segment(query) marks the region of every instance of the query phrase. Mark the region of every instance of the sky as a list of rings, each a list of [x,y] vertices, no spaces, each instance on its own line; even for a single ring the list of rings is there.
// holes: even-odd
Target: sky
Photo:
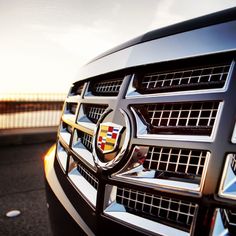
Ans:
[[[80,68],[94,57],[107,50],[148,31],[216,11],[236,6],[236,0],[200,0],[196,1],[190,0],[96,0],[0,0],[0,83],[0,94],[11,93],[46,93],[50,92],[57,93],[59,92],[66,93],[72,82],[76,81],[76,76]]]

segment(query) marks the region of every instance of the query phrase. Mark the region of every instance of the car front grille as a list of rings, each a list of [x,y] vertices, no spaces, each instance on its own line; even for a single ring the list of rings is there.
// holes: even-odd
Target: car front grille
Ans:
[[[207,89],[218,88],[222,88],[224,85],[227,78],[230,66],[230,63],[226,64],[220,65],[215,66],[203,67],[192,69],[187,69],[162,72],[147,73],[140,77],[138,83],[136,83],[137,89],[140,93],[144,94],[148,94],[162,92],[169,92],[191,90]]]
[[[230,107],[234,100],[229,100],[233,95],[233,90],[229,90],[234,73],[234,59],[222,53],[224,63],[211,63],[212,56],[202,56],[188,63],[189,58],[181,59],[181,67],[158,70],[162,65],[172,62],[162,62],[155,65],[143,65],[86,79],[83,85],[76,84],[66,101],[68,114],[63,113],[58,139],[65,150],[60,152],[76,159],[76,167],[71,168],[68,174],[63,168],[63,174],[68,175],[80,195],[86,199],[88,205],[92,205],[95,217],[100,214],[108,220],[112,219],[115,224],[121,224],[147,235],[169,235],[162,233],[171,231],[171,235],[196,235],[200,226],[210,229],[210,222],[217,204],[223,208],[223,201],[218,199],[218,185],[221,181],[219,171],[223,171],[221,167],[226,162],[225,157],[228,153],[236,153],[230,142],[232,134],[228,125],[234,125],[235,119],[234,109]],[[104,153],[97,145],[97,139],[101,128],[100,123],[110,125],[117,125],[122,126],[119,139],[110,141],[114,147],[114,151]],[[230,221],[232,226],[235,222],[235,213],[230,208],[230,212],[225,212],[224,217]],[[236,158],[234,154],[230,167],[236,175]],[[193,65],[193,62],[202,60],[202,64],[207,61],[206,66]],[[231,150],[224,150],[220,148],[223,144]],[[70,163],[61,155],[63,163]],[[104,140],[112,133],[102,135]],[[183,65],[185,61],[187,65],[191,64],[191,68]],[[224,62],[232,60],[232,64]],[[219,130],[223,136],[219,138]],[[178,66],[178,59],[174,64]],[[226,115],[227,111],[232,116]]]
[[[215,122],[219,105],[219,101],[208,101],[204,102],[193,102],[177,103],[153,104],[143,105],[145,104],[131,105],[150,126],[150,134],[170,134],[193,135],[211,135],[212,130]]]
[[[117,188],[117,193],[116,200],[118,204],[124,205],[128,212],[131,212],[132,214],[136,214],[151,218],[153,220],[164,222],[165,224],[172,223],[174,227],[181,227],[189,231],[191,226],[196,209],[196,205],[190,202],[175,199],[156,195],[130,189],[122,188]]]

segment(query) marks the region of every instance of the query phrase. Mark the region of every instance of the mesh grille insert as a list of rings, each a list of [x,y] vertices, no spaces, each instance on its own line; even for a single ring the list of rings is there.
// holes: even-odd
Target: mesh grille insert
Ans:
[[[141,93],[147,93],[166,92],[177,91],[194,90],[205,89],[218,88],[222,88],[224,85],[228,75],[230,67],[230,63],[226,64],[220,65],[215,66],[203,67],[192,69],[187,69],[171,71],[163,72],[157,72],[144,74],[143,76],[139,76],[140,78],[138,82],[138,86],[137,90]]]
[[[117,96],[119,92],[121,84],[122,84],[123,78],[116,78],[118,79],[106,80],[101,80],[98,82],[91,82],[89,90],[93,93],[91,94],[93,94],[97,96]]]
[[[169,224],[177,228],[181,227],[186,230],[190,230],[194,215],[196,207],[196,205],[190,202],[175,199],[156,195],[130,189],[122,188],[117,188],[117,194],[116,199],[117,203],[121,204],[125,206],[126,210],[134,214],[141,215],[144,217],[149,218],[153,220],[158,221],[165,224]]]
[[[147,169],[152,170],[156,170],[159,178],[177,177],[182,178],[187,178],[195,180],[199,182],[202,175],[206,159],[207,151],[197,150],[185,149],[161,147],[150,147],[146,158],[143,165]]]
[[[189,103],[191,102],[170,104],[171,103],[159,104],[138,105],[132,106],[149,125],[149,132],[152,134],[172,134],[195,135],[211,135],[212,130],[214,125],[219,105],[218,101],[211,102],[212,101],[198,102]]]
[[[96,189],[98,188],[98,179],[92,174],[80,165],[78,165],[77,168],[78,171],[90,184],[91,185]]]
[[[76,142],[79,141],[86,147],[88,151],[92,152],[93,144],[93,136],[84,132],[77,130],[76,129],[77,134],[75,142],[76,140]]]
[[[97,123],[101,116],[104,112],[108,106],[106,105],[90,104],[83,104],[84,112],[86,115],[93,123]]]

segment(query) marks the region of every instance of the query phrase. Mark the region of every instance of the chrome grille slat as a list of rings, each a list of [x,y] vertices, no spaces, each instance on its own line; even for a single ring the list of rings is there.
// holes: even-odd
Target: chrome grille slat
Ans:
[[[156,147],[150,147],[146,158],[143,165],[146,168],[150,170],[154,170],[168,172],[172,172],[178,174],[186,174],[191,175],[197,177],[201,177],[205,163],[207,151],[202,150],[180,149],[176,148]]]
[[[97,122],[108,106],[106,105],[90,104],[83,104],[84,111],[85,115],[94,123],[98,123]]]
[[[196,208],[196,205],[190,202],[159,196],[135,190],[122,188],[117,188],[117,194],[116,199],[117,203],[124,205],[129,212],[130,209],[133,214],[139,213],[143,213],[144,217],[149,215],[153,219],[166,221],[166,223],[173,223],[177,228],[179,224],[183,227],[189,230],[191,226]]]
[[[77,168],[78,172],[92,185],[95,189],[98,189],[98,179],[92,174],[80,165],[78,165]]]
[[[229,72],[230,66],[230,62],[225,64],[220,65],[205,67],[201,67],[193,69],[174,70],[165,72],[153,72],[144,74],[140,79],[138,91],[142,93],[165,92],[178,91],[185,90],[198,89],[221,88],[223,87],[227,78]]]

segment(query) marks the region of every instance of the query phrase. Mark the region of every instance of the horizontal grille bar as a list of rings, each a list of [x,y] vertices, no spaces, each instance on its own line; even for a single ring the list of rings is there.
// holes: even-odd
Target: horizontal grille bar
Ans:
[[[105,111],[108,106],[106,105],[90,104],[83,104],[84,112],[87,117],[94,123],[97,123],[100,118]]]
[[[133,106],[140,115],[150,126],[148,131],[152,134],[172,134],[195,135],[211,135],[212,130],[214,125],[219,105],[218,101],[210,102],[197,102],[189,103],[191,102],[170,104],[171,103],[159,104],[135,105]]]
[[[117,96],[119,92],[121,84],[122,84],[123,78],[116,78],[118,79],[106,80],[101,80],[98,82],[90,82],[89,91],[93,92],[91,93],[97,96]]]
[[[158,178],[164,178],[173,177],[186,179],[187,178],[195,180],[199,182],[202,175],[206,159],[207,151],[200,150],[182,149],[177,148],[157,147],[150,147],[146,158],[143,165],[146,169],[151,170],[156,170],[157,172]]]
[[[117,203],[122,204],[126,209],[128,211],[134,214],[140,215],[140,214],[144,217],[149,218],[153,220],[159,221],[165,224],[170,224],[177,228],[181,227],[182,228],[189,231],[192,223],[196,208],[196,205],[190,202],[160,196],[130,189],[122,188],[117,188],[117,194],[116,199]]]
[[[96,189],[98,189],[98,179],[92,174],[80,165],[78,165],[77,168],[78,171],[90,184],[91,185]]]
[[[201,67],[192,69],[172,70],[174,71],[146,73],[143,76],[139,76],[139,80],[137,84],[136,82],[138,92],[143,93],[149,93],[166,92],[179,91],[194,90],[205,89],[222,88],[224,85],[228,75],[230,67],[230,63],[226,64],[218,65],[217,66]]]

